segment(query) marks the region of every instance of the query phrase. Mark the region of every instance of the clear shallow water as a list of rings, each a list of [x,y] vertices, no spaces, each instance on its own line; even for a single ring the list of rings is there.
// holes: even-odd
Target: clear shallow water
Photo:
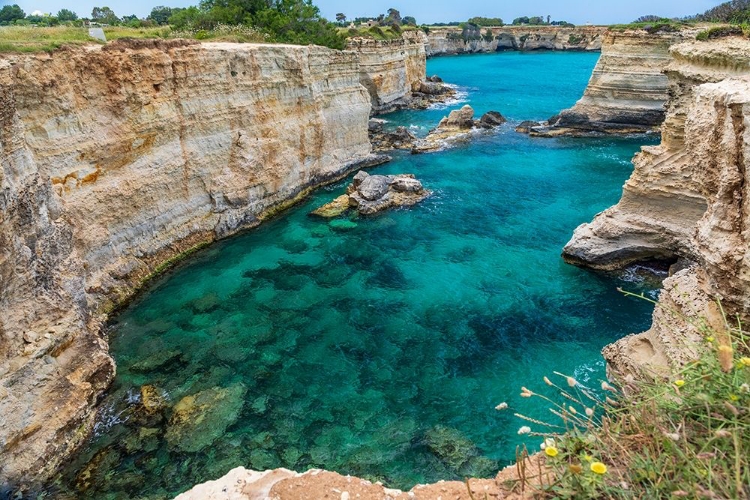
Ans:
[[[112,324],[109,343],[119,369],[113,388],[103,402],[97,435],[68,469],[57,488],[93,498],[165,498],[240,466],[262,469],[282,466],[298,470],[322,467],[407,488],[418,482],[491,474],[514,458],[520,422],[512,411],[542,417],[546,409],[518,396],[520,385],[536,386],[555,369],[593,384],[605,376],[599,351],[606,343],[649,326],[651,309],[647,303],[623,297],[615,287],[645,287],[568,266],[558,256],[575,227],[618,200],[634,151],[652,139],[534,139],[515,133],[509,123],[497,133],[480,137],[469,145],[430,155],[400,154],[376,173],[414,173],[436,194],[418,206],[342,223],[308,217],[308,212],[343,192],[348,180],[320,190],[306,202],[257,229],[211,246],[159,280]],[[597,56],[573,53],[499,54],[431,59],[427,71],[459,85],[479,114],[494,108],[514,121],[545,118],[572,104],[582,92]],[[178,434],[167,423],[173,410],[146,416],[139,408],[140,388],[149,383],[170,405],[205,390],[198,402],[216,410],[188,420],[194,431]],[[390,114],[391,123],[433,127],[446,109]],[[493,410],[502,400],[509,403],[511,411]],[[527,445],[536,449],[538,438],[526,438]]]

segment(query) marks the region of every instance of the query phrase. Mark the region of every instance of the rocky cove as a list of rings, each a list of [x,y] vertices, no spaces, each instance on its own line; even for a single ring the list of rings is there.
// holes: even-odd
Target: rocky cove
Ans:
[[[371,154],[366,122],[375,107],[403,98],[417,84],[425,74],[396,63],[367,71],[355,54],[313,47],[162,43],[136,47],[114,44],[1,61],[0,70],[2,109],[2,254],[0,260],[3,352],[0,409],[6,418],[0,436],[3,458],[0,476],[12,480],[49,476],[85,437],[96,419],[92,407],[113,378],[115,369],[100,330],[109,313],[175,258],[257,223],[315,187],[340,178],[356,168],[385,161]],[[747,303],[736,279],[742,274],[740,246],[708,249],[712,230],[741,239],[742,224],[717,228],[708,212],[742,213],[742,176],[731,169],[745,146],[741,125],[743,81],[724,80],[747,71],[744,41],[673,47],[666,74],[681,93],[669,105],[662,145],[643,150],[618,208],[602,213],[591,226],[582,226],[564,252],[568,261],[608,269],[651,258],[682,259],[693,264],[669,279],[683,279],[695,300],[665,296],[684,309],[706,307],[708,297],[720,294],[735,311],[746,311]],[[646,336],[626,339],[637,353],[655,353],[645,360],[680,361],[658,347],[680,345],[673,339],[664,340],[652,329]],[[628,212],[630,192],[647,202],[648,218]],[[371,72],[400,73],[381,95],[382,83],[369,77]],[[684,152],[686,134],[719,138],[713,143],[689,142],[696,151]],[[614,367],[644,356],[619,352],[607,358]],[[678,183],[684,168],[707,172],[685,184]],[[735,145],[728,158],[712,154],[725,140]],[[685,157],[711,159],[718,167],[708,170]],[[690,235],[690,226],[705,218],[700,234]],[[668,214],[688,214],[681,227]],[[620,217],[628,222],[601,225],[602,220]],[[707,134],[706,130],[728,130],[727,135]],[[367,78],[376,82],[375,92],[364,83]],[[654,328],[668,320],[656,315]],[[422,58],[419,44],[415,44],[416,59]],[[716,104],[726,102],[727,114]]]

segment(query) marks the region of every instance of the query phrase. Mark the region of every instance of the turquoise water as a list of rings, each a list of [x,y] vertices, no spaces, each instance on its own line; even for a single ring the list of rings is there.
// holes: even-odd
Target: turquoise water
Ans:
[[[166,498],[239,465],[256,469],[285,467],[297,470],[319,467],[379,480],[392,487],[410,488],[414,483],[474,475],[487,476],[514,459],[521,423],[512,412],[544,417],[546,409],[518,396],[520,386],[538,387],[554,369],[594,385],[605,376],[599,349],[623,335],[649,327],[651,309],[647,303],[623,297],[615,288],[646,289],[645,285],[564,265],[559,253],[575,227],[618,200],[634,152],[650,139],[535,139],[513,132],[513,122],[547,117],[573,104],[582,92],[598,55],[578,53],[497,54],[430,59],[427,71],[457,84],[478,114],[494,108],[512,120],[498,131],[456,149],[429,155],[399,154],[376,173],[414,173],[435,194],[418,206],[369,217],[353,217],[347,227],[306,215],[342,192],[347,180],[320,190],[307,201],[257,229],[210,246],[157,281],[111,324],[109,337],[119,373],[102,406],[97,433],[55,488],[94,498]],[[206,411],[193,414],[183,428],[169,423],[173,409],[146,416],[140,406],[140,387],[152,384],[170,407],[191,394]],[[429,129],[448,109],[390,114],[390,125],[410,124]],[[525,438],[529,447],[538,448],[538,438]],[[505,400],[511,411],[493,409]]]

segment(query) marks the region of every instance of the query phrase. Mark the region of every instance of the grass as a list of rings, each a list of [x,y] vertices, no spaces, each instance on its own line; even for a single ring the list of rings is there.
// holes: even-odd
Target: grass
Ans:
[[[88,28],[81,28],[68,26],[48,27],[10,26],[0,28],[0,53],[24,53],[51,52],[65,45],[103,44],[104,43],[88,36]],[[250,27],[244,26],[236,26],[220,25],[212,30],[192,30],[176,31],[167,26],[147,28],[134,28],[122,26],[104,27],[104,32],[108,41],[126,38],[149,39],[185,38],[190,39],[244,43],[250,42],[257,43],[267,42],[267,36]]]
[[[666,19],[665,20],[653,22],[637,22],[626,24],[620,24],[610,25],[609,28],[614,31],[637,30],[644,30],[651,34],[658,33],[663,33],[676,32],[686,27],[692,26],[692,24],[686,22],[674,21]]]
[[[627,381],[629,397],[623,397],[616,388],[602,381],[602,394],[583,386],[573,378],[557,373],[564,381],[557,383],[545,377],[546,390],[538,393],[523,387],[521,396],[543,398],[556,418],[551,422],[538,421],[516,413],[526,424],[519,432],[539,437],[549,473],[546,482],[528,484],[525,488],[534,488],[540,498],[574,498],[578,499],[685,498],[749,499],[750,492],[750,338],[738,320],[728,320],[724,315],[724,326],[718,330],[708,327],[704,320],[690,321],[703,333],[704,353],[675,373],[668,379],[646,376],[638,381]]]
[[[359,37],[372,38],[376,40],[391,40],[400,39],[403,32],[408,31],[415,31],[420,28],[408,25],[403,25],[398,31],[389,26],[390,27],[373,26],[375,27],[340,28],[339,33],[346,37]]]

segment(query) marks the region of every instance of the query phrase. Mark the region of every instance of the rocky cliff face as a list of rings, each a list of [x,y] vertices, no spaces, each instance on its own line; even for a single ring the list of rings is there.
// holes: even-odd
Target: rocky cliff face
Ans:
[[[559,116],[550,119],[550,127],[537,131],[534,135],[585,135],[591,133],[641,133],[655,130],[664,120],[665,113],[664,106],[667,100],[667,77],[662,72],[670,61],[669,47],[677,43],[695,39],[696,30],[689,30],[673,33],[658,33],[650,34],[642,30],[609,31],[604,35],[601,48],[602,53],[582,98],[570,109],[562,111]]]
[[[91,429],[94,401],[114,376],[114,367],[100,334],[100,323],[112,308],[127,298],[154,272],[183,252],[258,223],[267,214],[301,195],[304,191],[348,172],[353,166],[372,160],[367,133],[370,97],[361,84],[357,54],[316,47],[158,42],[120,43],[58,51],[51,55],[18,56],[0,61],[0,407],[0,480],[43,479]]]
[[[370,94],[373,114],[384,113],[395,110],[403,104],[413,91],[419,90],[426,77],[426,68],[425,35],[420,31],[406,31],[400,39],[382,41],[369,38],[355,37],[347,40],[347,49],[358,53],[360,68],[360,81]]]
[[[569,263],[603,269],[619,268],[634,262],[652,259],[680,260],[681,270],[666,280],[652,328],[646,333],[628,337],[605,349],[605,357],[619,373],[634,373],[644,368],[662,370],[684,362],[701,340],[700,332],[681,317],[705,316],[712,324],[721,325],[721,316],[713,300],[719,297],[725,310],[747,318],[750,313],[750,210],[748,160],[750,156],[750,133],[746,130],[750,117],[750,42],[740,37],[709,42],[688,42],[671,47],[672,60],[666,68],[670,97],[660,145],[645,148],[634,159],[635,170],[625,185],[620,203],[597,216],[592,223],[579,226],[562,254]]]
[[[603,36],[606,31],[606,27],[591,27],[587,26],[571,28],[548,26],[535,27],[531,26],[506,26],[481,29],[482,38],[478,40],[463,40],[461,28],[432,28],[427,36],[426,53],[428,57],[440,55],[485,52],[493,52],[507,50],[563,50],[596,51],[601,49]],[[491,38],[487,33],[489,29]]]

